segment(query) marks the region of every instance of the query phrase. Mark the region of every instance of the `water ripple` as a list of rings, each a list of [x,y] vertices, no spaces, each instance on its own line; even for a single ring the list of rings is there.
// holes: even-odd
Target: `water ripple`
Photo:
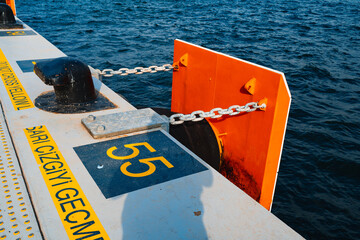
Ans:
[[[273,207],[274,213],[306,238],[315,239],[360,239],[358,227],[360,211],[360,152],[360,113],[360,9],[358,0],[315,0],[305,1],[295,0],[251,1],[209,0],[179,1],[169,0],[144,1],[82,0],[78,1],[58,0],[17,1],[19,17],[67,54],[81,59],[96,68],[111,68],[147,66],[172,62],[173,40],[178,38],[282,71],[286,74],[293,98],[285,143]],[[116,77],[104,80],[107,85],[135,105],[169,107],[171,96],[171,73],[163,73],[149,76]]]

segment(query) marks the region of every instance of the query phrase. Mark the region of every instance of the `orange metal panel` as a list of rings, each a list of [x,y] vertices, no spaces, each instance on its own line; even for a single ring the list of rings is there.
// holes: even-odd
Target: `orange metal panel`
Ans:
[[[7,5],[9,5],[12,9],[15,16],[16,16],[16,15],[15,0],[6,0]]]
[[[250,113],[246,113],[231,117],[224,117],[217,119],[208,119],[224,145],[222,160],[221,173],[268,209],[270,209],[276,180],[276,176],[289,106],[290,97],[283,74],[254,64],[184,42],[176,39],[174,46],[174,62],[179,61],[180,57],[188,53],[188,67],[180,66],[179,71],[173,73],[172,108],[173,112],[189,113],[196,110],[208,111],[215,107],[227,108],[232,105],[243,105],[249,102],[257,102],[266,97],[268,103],[265,111],[257,111]],[[255,78],[255,90],[252,95],[245,88],[245,84]]]
[[[188,57],[188,64],[190,61],[191,65],[187,67],[180,65],[178,70],[173,76],[173,89],[187,89],[187,91],[172,91],[172,109],[181,109],[184,111],[192,111],[194,106],[200,109],[206,107],[201,98],[194,96],[197,95],[210,95],[207,100],[212,101],[215,87],[215,81],[212,81],[216,73],[215,64],[216,66],[216,55],[210,52],[204,51],[202,49],[194,48],[189,45],[183,46],[180,41],[175,41],[175,49],[182,48],[182,55],[178,51],[174,53],[174,62],[178,61],[183,55],[187,53],[186,49],[191,47],[193,54]],[[202,81],[198,81],[195,79],[206,79],[208,82],[204,85]],[[205,60],[200,62],[199,59]]]
[[[281,76],[276,105],[275,110],[274,118],[269,146],[263,181],[262,190],[260,201],[261,204],[268,209],[272,208],[271,207],[274,191],[275,186],[277,178],[277,173],[279,168],[279,164],[278,160],[280,159],[283,146],[283,141],[285,133],[290,106],[291,99],[286,85],[286,81],[283,76]]]

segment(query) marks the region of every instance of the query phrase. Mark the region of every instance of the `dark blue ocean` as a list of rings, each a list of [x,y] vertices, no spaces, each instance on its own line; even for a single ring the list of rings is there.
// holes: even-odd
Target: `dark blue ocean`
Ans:
[[[18,17],[28,24],[68,55],[79,58],[96,69],[144,66],[172,63],[173,40],[177,38],[281,71],[285,73],[293,98],[272,212],[307,239],[360,239],[360,48],[360,0],[354,0],[289,0],[197,1],[173,1],[155,0],[151,1],[89,0],[17,0]],[[171,107],[171,73],[158,73],[139,76],[116,77],[103,79],[107,85],[130,101],[134,106]]]

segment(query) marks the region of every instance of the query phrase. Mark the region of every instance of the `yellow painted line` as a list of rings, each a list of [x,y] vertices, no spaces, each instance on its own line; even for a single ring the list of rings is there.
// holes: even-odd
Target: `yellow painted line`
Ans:
[[[33,103],[26,92],[20,81],[13,70],[10,64],[7,60],[1,49],[0,50],[0,75],[6,89],[10,98],[12,103],[15,110],[22,110],[34,107]]]
[[[107,234],[96,214],[74,176],[56,144],[45,126],[38,126],[24,129],[24,131],[36,160],[39,165],[40,170],[64,227],[68,235],[69,239],[110,239]]]

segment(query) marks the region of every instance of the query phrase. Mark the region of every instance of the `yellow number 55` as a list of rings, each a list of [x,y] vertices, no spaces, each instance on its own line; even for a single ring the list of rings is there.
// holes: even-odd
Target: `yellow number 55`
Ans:
[[[144,159],[140,159],[139,162],[148,165],[149,169],[147,171],[140,173],[132,173],[127,171],[127,167],[128,167],[133,164],[129,163],[131,162],[127,162],[120,167],[121,172],[126,175],[130,177],[144,177],[150,175],[154,173],[156,169],[156,166],[150,161],[154,161],[159,160],[163,163],[169,168],[172,168],[173,166],[172,164],[168,162],[165,158],[161,156],[162,157],[157,157]]]
[[[129,162],[124,163],[120,168],[121,172],[125,175],[131,177],[143,177],[148,176],[152,174],[156,171],[156,167],[152,162],[152,161],[156,161],[158,160],[162,162],[165,166],[169,168],[173,168],[174,166],[163,157],[161,155],[160,157],[148,158],[139,160],[140,163],[148,165],[149,169],[147,171],[139,173],[132,173],[127,170],[128,166],[133,165]],[[142,145],[147,148],[150,152],[154,152],[157,151],[146,142],[140,142],[142,143],[125,144],[124,147],[132,149],[133,151],[130,155],[124,156],[117,156],[112,153],[117,149],[115,146],[108,149],[107,151],[107,155],[111,158],[118,160],[125,160],[133,158],[139,155],[140,151],[137,147]]]
[[[25,32],[23,31],[16,31],[12,32],[10,31],[6,33],[9,35],[13,35],[14,36],[21,35],[25,35]]]
[[[137,156],[138,156],[139,152],[140,152],[138,148],[135,147],[140,146],[142,145],[147,148],[150,152],[154,152],[157,151],[146,142],[140,142],[142,143],[125,144],[124,147],[129,148],[133,150],[133,153],[127,156],[117,156],[112,153],[116,150],[118,149],[114,146],[108,149],[107,151],[107,155],[111,158],[118,160],[125,160],[133,158]]]

